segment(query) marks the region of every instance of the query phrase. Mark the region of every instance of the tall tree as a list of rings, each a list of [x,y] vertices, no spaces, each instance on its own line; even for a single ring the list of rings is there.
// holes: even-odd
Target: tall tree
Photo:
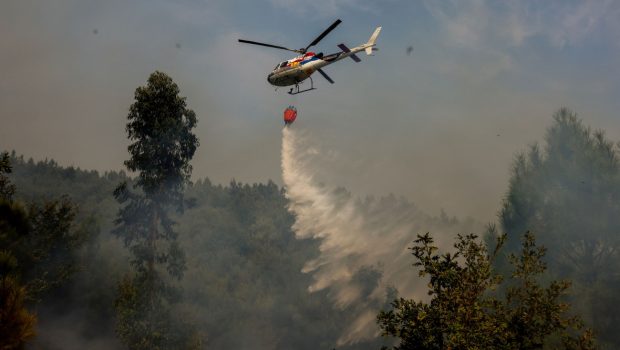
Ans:
[[[115,197],[123,205],[118,214],[115,232],[122,239],[132,254],[131,264],[134,268],[134,273],[125,277],[120,283],[117,303],[117,332],[124,343],[131,349],[191,348],[199,344],[199,340],[175,314],[173,307],[180,299],[179,290],[174,285],[174,280],[180,280],[186,267],[184,254],[178,243],[173,221],[170,217],[170,210],[182,212],[185,205],[183,191],[190,178],[192,168],[190,162],[198,146],[198,138],[191,132],[197,122],[195,113],[187,108],[185,98],[179,96],[179,88],[168,75],[157,71],[150,75],[146,86],[138,87],[135,92],[135,102],[131,105],[126,130],[129,138],[132,142],[128,148],[131,158],[124,163],[129,170],[137,173],[132,192],[126,182],[121,183],[115,191]]]
[[[501,225],[508,234],[507,249],[513,253],[518,250],[520,233],[531,230],[537,233],[542,244],[548,247],[549,266],[552,273],[575,281],[578,293],[575,298],[582,307],[582,311],[590,313],[590,318],[602,341],[610,343],[610,348],[620,347],[620,335],[616,332],[618,317],[620,313],[620,278],[615,267],[620,264],[620,166],[619,144],[615,144],[606,138],[603,131],[593,131],[580,120],[575,113],[567,109],[560,109],[553,117],[553,124],[547,130],[544,146],[532,145],[528,151],[518,155],[513,165],[509,186],[500,214]]]

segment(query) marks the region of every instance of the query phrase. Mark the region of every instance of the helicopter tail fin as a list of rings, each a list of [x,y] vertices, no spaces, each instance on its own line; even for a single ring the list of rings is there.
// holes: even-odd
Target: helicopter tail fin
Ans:
[[[376,45],[375,44],[376,40],[382,28],[383,27],[377,27],[365,45],[365,50],[367,55],[371,55],[373,51],[377,50],[372,48]]]

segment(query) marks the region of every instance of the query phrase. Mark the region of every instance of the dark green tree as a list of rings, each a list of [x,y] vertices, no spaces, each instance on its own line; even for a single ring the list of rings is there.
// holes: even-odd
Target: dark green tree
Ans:
[[[10,155],[6,152],[0,153],[0,199],[3,199],[9,201],[11,200],[15,192],[15,187],[10,181],[7,175],[12,172],[12,168],[10,162]]]
[[[578,316],[569,316],[570,305],[561,299],[566,296],[571,285],[567,280],[552,280],[547,287],[542,287],[540,280],[547,268],[543,260],[546,251],[544,247],[536,246],[534,235],[527,231],[523,239],[520,255],[510,254],[509,259],[514,269],[511,275],[511,283],[506,292],[506,303],[501,314],[505,319],[507,342],[511,349],[542,349],[546,345],[551,348],[574,349],[595,349],[592,331],[588,329],[582,331],[583,323]]]
[[[393,347],[400,350],[421,349],[542,349],[546,346],[556,349],[595,349],[592,332],[584,329],[579,318],[568,315],[569,306],[561,301],[570,284],[564,281],[552,281],[548,287],[541,287],[539,280],[546,267],[542,260],[545,250],[536,246],[532,235],[528,233],[525,237],[520,255],[510,258],[515,268],[504,299],[498,291],[503,279],[492,270],[493,262],[505,240],[505,236],[500,236],[493,253],[488,254],[485,244],[479,241],[475,235],[459,236],[455,245],[456,253],[439,254],[430,234],[418,236],[412,251],[416,261],[413,265],[419,268],[419,275],[429,280],[429,302],[401,298],[394,300],[391,310],[380,312],[377,319],[383,335],[396,337],[400,344]]]
[[[379,312],[378,322],[383,334],[399,338],[400,342],[394,349],[479,349],[502,348],[505,325],[499,321],[495,313],[498,308],[498,301],[486,293],[495,288],[502,278],[492,272],[491,263],[484,244],[477,241],[477,235],[458,236],[455,246],[456,250],[454,254],[439,254],[431,236],[427,233],[417,239],[411,249],[416,261],[413,265],[419,268],[419,276],[428,279],[430,302],[425,302],[402,298],[396,299],[392,304],[392,310]]]
[[[86,240],[90,233],[85,226],[76,224],[77,207],[66,198],[37,204],[32,203],[26,206],[12,199],[16,189],[6,175],[12,171],[6,152],[0,156],[0,349],[20,349],[25,346],[25,342],[35,335],[36,317],[27,310],[27,306],[35,304],[49,291],[63,285],[79,268],[78,258],[76,253]]]
[[[620,335],[616,330],[620,312],[620,278],[616,267],[620,265],[620,157],[618,145],[607,139],[602,131],[592,131],[569,109],[561,109],[553,117],[553,123],[546,133],[544,146],[532,145],[528,151],[518,155],[513,165],[509,186],[500,214],[501,226],[508,235],[507,250],[512,253],[518,252],[520,233],[530,230],[537,232],[539,241],[548,248],[549,270],[553,275],[574,280],[576,293],[574,299],[598,333],[600,340],[613,348],[620,347]]]
[[[184,188],[190,177],[192,168],[190,162],[198,146],[198,138],[191,132],[197,123],[195,113],[187,108],[185,98],[179,96],[179,88],[170,77],[161,72],[154,72],[149,78],[146,86],[137,88],[135,92],[135,102],[131,105],[126,130],[129,138],[132,142],[128,148],[131,158],[125,162],[126,168],[138,174],[131,191],[127,182],[121,183],[113,193],[122,206],[117,216],[115,234],[122,238],[132,255],[131,264],[135,271],[120,282],[119,293],[116,303],[117,315],[117,332],[124,343],[131,349],[155,349],[188,348],[199,345],[200,341],[188,328],[173,309],[180,300],[180,292],[173,282],[182,279],[185,268],[185,256],[176,239],[178,234],[174,231],[175,222],[170,217],[171,209],[181,213],[185,207]]]
[[[13,236],[10,231],[24,233],[27,227],[24,211],[11,205],[12,197],[16,189],[11,183],[6,174],[11,173],[11,167],[8,153],[1,153],[0,158],[0,240],[2,244],[0,252],[0,349],[19,349],[24,347],[26,342],[35,336],[36,316],[28,311],[25,304],[26,290],[24,286],[19,283],[18,262],[10,250],[9,236]]]
[[[28,300],[38,301],[44,293],[65,283],[79,269],[78,252],[91,233],[88,224],[77,224],[76,219],[78,212],[77,206],[66,197],[56,200],[48,200],[42,203],[30,203],[26,205],[12,199],[14,188],[5,174],[10,172],[10,166],[6,165],[0,172],[0,191],[8,195],[0,199],[0,249],[13,258],[4,261],[16,260],[18,268],[14,269],[3,270],[3,273],[15,272],[26,286]]]
[[[295,218],[286,208],[288,202],[283,189],[272,182],[247,184],[237,182],[223,186],[204,179],[186,187],[185,197],[195,199],[195,206],[187,207],[182,215],[172,212],[171,217],[179,223],[174,228],[187,258],[187,268],[180,283],[184,295],[180,305],[182,315],[205,334],[202,347],[207,349],[250,348],[265,348],[277,350],[333,349],[345,328],[357,319],[358,310],[354,305],[344,310],[333,305],[329,290],[309,293],[307,288],[312,282],[312,275],[300,272],[307,261],[318,258],[320,241],[312,239],[297,239],[291,227]],[[69,338],[78,345],[80,339],[88,339],[90,344],[100,343],[115,347],[116,310],[114,306],[120,281],[127,272],[125,264],[128,251],[118,252],[120,240],[109,235],[120,205],[110,194],[122,180],[132,181],[121,173],[100,173],[90,170],[65,167],[50,159],[43,161],[30,161],[19,156],[12,156],[10,179],[18,189],[14,197],[19,200],[38,201],[42,198],[55,198],[66,192],[79,206],[78,223],[84,214],[95,214],[101,231],[81,253],[82,271],[72,277],[71,281],[44,298],[38,306],[37,329],[60,329],[68,337],[36,339],[37,345],[53,348],[64,348]],[[377,275],[370,267],[352,277],[362,285],[374,287]],[[343,350],[360,350],[380,347],[381,339],[336,348]],[[385,202],[381,198],[381,206],[400,205],[399,199],[394,197]],[[57,322],[68,318],[75,320],[74,324]],[[136,311],[136,323],[141,322],[141,315]],[[172,315],[179,314],[175,305]]]

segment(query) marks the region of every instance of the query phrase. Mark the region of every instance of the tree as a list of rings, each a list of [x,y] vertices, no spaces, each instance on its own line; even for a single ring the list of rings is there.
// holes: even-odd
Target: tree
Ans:
[[[0,153],[0,198],[5,200],[10,201],[15,192],[15,186],[11,183],[6,174],[8,174],[12,172],[10,161],[10,155],[6,152]]]
[[[552,345],[556,348],[571,349],[594,349],[591,330],[583,330],[579,318],[567,316],[569,306],[559,301],[570,285],[564,281],[552,281],[548,287],[541,287],[538,280],[546,268],[542,260],[545,250],[536,246],[532,234],[526,234],[520,255],[510,258],[515,268],[505,299],[497,291],[503,279],[492,268],[493,262],[505,240],[505,236],[500,236],[493,253],[489,254],[484,243],[479,242],[476,235],[458,236],[455,246],[456,253],[438,254],[431,235],[420,235],[411,249],[416,261],[413,266],[419,267],[419,275],[429,279],[429,302],[400,298],[393,301],[391,310],[380,312],[377,319],[383,334],[396,337],[401,342],[393,349],[541,349],[546,345]]]
[[[14,276],[2,274],[0,277],[0,326],[0,349],[23,349],[26,342],[35,336],[36,316],[28,311],[25,305],[26,289],[17,280]],[[0,264],[5,265],[7,259],[14,259],[5,252],[0,252]]]
[[[18,231],[24,232],[26,225],[24,212],[12,207],[10,202],[15,191],[14,187],[6,175],[11,172],[11,168],[8,153],[1,153],[0,158],[0,239],[3,243],[0,252],[0,326],[0,349],[21,349],[27,341],[35,336],[36,316],[28,311],[25,306],[26,290],[17,280],[17,260],[8,248],[11,243],[8,239],[9,231],[15,231],[16,226]]]
[[[283,189],[272,182],[250,184],[240,183],[223,185],[213,184],[206,178],[186,187],[184,197],[196,200],[195,206],[187,206],[182,216],[171,212],[171,217],[179,223],[174,228],[187,258],[187,267],[179,284],[182,290],[182,300],[172,308],[171,317],[182,317],[204,333],[202,348],[210,349],[249,348],[283,350],[332,349],[345,330],[359,317],[358,304],[344,309],[334,305],[331,290],[309,293],[307,287],[312,283],[312,275],[300,272],[307,261],[318,258],[320,241],[312,239],[297,239],[291,228],[295,218],[286,208],[288,202]],[[78,168],[73,179],[66,176],[68,169],[51,160],[28,162],[28,158],[11,157],[13,171],[9,176],[18,189],[15,199],[37,201],[42,197],[53,198],[65,193],[79,205],[78,223],[85,213],[94,213],[102,234],[91,238],[80,254],[82,271],[72,277],[71,282],[45,296],[37,307],[38,312],[37,329],[54,329],[67,336],[35,339],[37,344],[50,348],[64,348],[69,340],[75,344],[81,344],[80,339],[88,339],[89,343],[109,344],[107,348],[113,348],[117,318],[114,306],[119,286],[128,270],[125,264],[128,254],[117,249],[121,240],[109,235],[119,208],[118,203],[111,194],[121,181],[130,179],[118,173],[98,173]],[[369,267],[352,276],[360,285],[371,287],[376,281],[376,272]],[[355,350],[380,348],[381,338],[337,348]],[[135,323],[140,324],[144,316],[135,311]],[[179,326],[175,329],[181,336],[190,329]],[[376,309],[387,308],[389,303],[377,303]],[[71,319],[72,323],[58,323],[58,319]],[[385,300],[393,301],[394,295]]]
[[[546,248],[536,246],[534,235],[528,232],[524,236],[520,255],[511,254],[509,259],[514,269],[511,276],[513,284],[507,288],[505,306],[502,314],[507,325],[507,332],[508,344],[515,349],[542,349],[545,344],[555,343],[553,347],[568,349],[594,349],[593,332],[589,328],[578,334],[583,327],[583,323],[578,316],[567,316],[570,310],[570,305],[562,301],[562,297],[566,295],[571,284],[568,280],[551,281],[548,287],[542,287],[539,281],[546,269],[546,265],[542,260],[545,255]]]
[[[116,302],[117,316],[117,332],[124,343],[132,349],[187,348],[199,342],[191,336],[182,337],[182,322],[175,317],[171,307],[180,300],[179,290],[171,283],[181,279],[185,270],[185,255],[176,240],[177,235],[173,228],[175,223],[169,216],[170,208],[182,213],[185,205],[183,190],[190,177],[192,168],[189,162],[198,146],[198,139],[191,131],[196,125],[196,114],[186,107],[185,98],[178,96],[179,89],[169,76],[161,72],[154,72],[149,78],[146,86],[138,87],[135,92],[135,102],[131,105],[126,130],[129,138],[132,142],[128,148],[131,158],[124,163],[129,170],[138,173],[131,192],[126,181],[121,183],[113,193],[122,206],[117,216],[115,234],[122,238],[132,255],[131,264],[135,271],[119,283],[119,294]]]
[[[562,278],[569,278],[574,281],[577,292],[575,298],[589,316],[602,341],[607,342],[614,348],[620,347],[620,336],[616,330],[617,316],[620,312],[620,278],[615,268],[620,262],[620,161],[619,144],[615,144],[606,138],[603,131],[592,131],[571,111],[565,108],[560,110],[553,116],[554,122],[546,132],[544,148],[534,144],[529,150],[518,155],[513,165],[509,186],[500,214],[501,225],[508,235],[507,250],[514,253],[519,249],[519,239],[521,233],[530,230],[538,233],[540,242],[549,248],[548,252],[550,272]]]
[[[27,310],[27,303],[35,304],[47,292],[64,284],[79,268],[75,253],[83,244],[90,233],[85,226],[76,224],[77,207],[66,198],[38,204],[32,203],[27,206],[13,200],[15,189],[6,175],[12,171],[7,153],[0,155],[0,326],[0,349],[19,349],[24,347],[25,343],[35,335],[36,316]]]
[[[400,337],[400,344],[394,349],[470,349],[499,348],[501,344],[500,334],[504,331],[503,326],[489,310],[493,310],[497,302],[493,297],[485,295],[487,291],[496,288],[501,278],[492,273],[490,261],[484,245],[477,242],[475,235],[459,236],[455,245],[456,253],[439,255],[432,237],[428,233],[419,236],[411,250],[416,260],[414,266],[419,267],[419,276],[428,278],[430,302],[417,301],[403,298],[396,299],[392,304],[392,310],[381,312],[378,316],[378,322],[384,335]],[[458,260],[464,260],[466,264],[460,264]]]
[[[553,267],[588,283],[594,282],[599,274],[606,271],[605,266],[619,262],[620,234],[616,231],[620,224],[620,161],[617,146],[606,138],[602,131],[593,132],[578,119],[576,114],[567,109],[560,109],[554,116],[554,124],[547,130],[545,150],[534,144],[527,153],[519,154],[514,162],[508,191],[500,213],[501,224],[509,236],[509,250],[517,250],[520,233],[529,230],[539,232],[541,242],[553,248],[548,253]]]

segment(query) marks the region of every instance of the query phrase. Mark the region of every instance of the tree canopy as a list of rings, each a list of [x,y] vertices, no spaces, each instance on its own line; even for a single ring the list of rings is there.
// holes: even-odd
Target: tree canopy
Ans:
[[[546,268],[543,260],[545,249],[536,245],[532,234],[527,233],[524,237],[520,254],[510,256],[513,270],[505,296],[499,295],[498,288],[502,282],[502,277],[492,270],[493,262],[505,240],[505,236],[500,236],[494,251],[489,254],[485,244],[475,235],[459,235],[454,246],[456,252],[440,254],[429,233],[419,236],[411,250],[416,261],[413,265],[419,268],[419,276],[427,278],[429,301],[400,298],[393,301],[391,310],[380,312],[377,319],[383,335],[396,337],[398,342],[394,349],[402,350],[479,349],[542,349],[546,346],[555,349],[595,349],[592,331],[583,328],[580,318],[569,315],[569,305],[560,300],[567,292],[570,285],[567,281],[552,281],[546,286],[540,285],[540,279]]]
[[[177,235],[173,227],[175,223],[169,216],[169,207],[182,211],[184,206],[184,188],[191,174],[190,161],[198,145],[198,139],[191,131],[196,125],[196,114],[186,107],[185,98],[179,96],[179,87],[163,72],[153,72],[147,81],[147,85],[136,89],[135,102],[131,105],[126,130],[131,143],[128,148],[131,158],[124,162],[128,170],[137,172],[137,178],[133,184],[134,191],[130,190],[126,182],[122,182],[113,193],[122,206],[117,216],[115,234],[122,238],[132,255],[131,264],[134,268],[134,273],[125,277],[119,284],[116,306],[118,319],[117,332],[124,343],[132,349],[194,348],[202,342],[196,334],[186,330],[187,325],[170,310],[180,299],[180,292],[169,280],[180,280],[186,268],[185,256],[176,239]]]
[[[618,289],[620,278],[615,267],[620,265],[620,154],[619,145],[607,139],[603,131],[592,131],[570,109],[562,108],[553,117],[553,123],[547,130],[543,146],[533,145],[528,150],[517,155],[512,168],[509,187],[500,212],[501,227],[508,235],[507,249],[512,253],[518,250],[518,238],[523,231],[530,230],[537,232],[539,241],[548,247],[549,267],[552,274],[575,281],[576,294],[573,300],[600,333],[601,341],[620,343],[620,337],[616,331],[620,306]]]
[[[23,348],[26,342],[35,336],[36,316],[28,310],[28,306],[35,304],[48,292],[66,283],[79,269],[78,257],[76,252],[85,242],[91,233],[89,226],[76,223],[77,207],[66,198],[38,203],[33,202],[26,205],[13,199],[16,189],[6,174],[13,172],[8,154],[4,153],[0,155],[0,325],[0,349],[16,349]]]

